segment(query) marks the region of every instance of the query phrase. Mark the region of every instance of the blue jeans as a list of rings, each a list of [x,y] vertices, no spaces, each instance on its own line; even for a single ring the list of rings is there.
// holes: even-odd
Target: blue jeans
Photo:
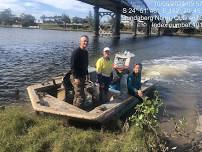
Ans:
[[[118,83],[118,82],[113,84],[112,83],[109,87],[115,90],[121,91],[120,90],[120,82]]]

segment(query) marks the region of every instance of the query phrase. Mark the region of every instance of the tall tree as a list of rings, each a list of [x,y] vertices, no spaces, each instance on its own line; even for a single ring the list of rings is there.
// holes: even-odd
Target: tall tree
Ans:
[[[12,12],[10,8],[6,9],[5,10],[1,12],[0,17],[1,24],[8,25],[12,25],[13,21],[13,17]]]
[[[90,27],[92,28],[94,24],[94,19],[91,11],[89,11],[89,15],[87,16],[87,20]]]
[[[78,17],[73,17],[72,19],[72,23],[81,24],[85,23],[86,22],[85,19]]]
[[[184,16],[187,23],[190,23],[191,22],[190,17],[192,16],[192,12],[187,12],[183,14],[185,15]]]
[[[40,18],[43,22],[44,23],[46,18],[45,14],[44,16],[43,14]]]
[[[67,14],[62,14],[62,17],[61,18],[64,24],[64,28],[66,28],[66,25],[67,23],[71,23],[71,21],[69,17],[70,16],[65,15]]]
[[[31,15],[27,14],[21,14],[22,24],[23,27],[27,27],[35,25],[35,17]]]
[[[52,19],[52,23],[63,24],[62,17],[60,16],[55,15],[55,16],[49,18]]]
[[[200,35],[202,32],[202,16],[199,16],[199,18],[197,22],[199,31],[200,31]]]

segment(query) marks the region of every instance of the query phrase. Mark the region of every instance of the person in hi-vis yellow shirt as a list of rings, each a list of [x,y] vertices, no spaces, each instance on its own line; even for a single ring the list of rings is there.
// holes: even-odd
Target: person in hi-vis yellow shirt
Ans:
[[[105,47],[103,50],[103,57],[99,58],[96,63],[97,83],[98,81],[100,94],[99,97],[100,97],[99,101],[101,105],[102,104],[107,102],[110,100],[106,97],[108,96],[108,92],[109,86],[112,80],[112,69],[113,63],[110,58],[110,53],[111,51],[109,47]]]

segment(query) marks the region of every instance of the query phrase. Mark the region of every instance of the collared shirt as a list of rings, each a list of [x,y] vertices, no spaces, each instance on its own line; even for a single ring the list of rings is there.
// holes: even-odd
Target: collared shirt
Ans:
[[[97,73],[103,75],[101,76],[110,77],[112,72],[112,68],[113,62],[111,60],[107,60],[103,57],[102,57],[98,59],[96,63],[96,71]]]

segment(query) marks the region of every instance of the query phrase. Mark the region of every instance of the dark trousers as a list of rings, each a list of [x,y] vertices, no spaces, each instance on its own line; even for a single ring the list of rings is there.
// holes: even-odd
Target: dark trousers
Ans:
[[[109,86],[111,82],[111,77],[108,77],[102,76],[101,80],[103,81],[99,82],[99,93],[100,91],[99,96],[99,100],[100,104],[105,104],[103,103],[109,102],[108,95],[109,90]]]

